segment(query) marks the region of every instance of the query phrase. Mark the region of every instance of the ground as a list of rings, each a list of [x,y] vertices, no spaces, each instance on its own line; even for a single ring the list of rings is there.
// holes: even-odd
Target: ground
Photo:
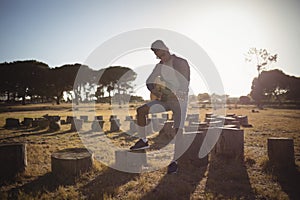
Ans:
[[[225,112],[243,115],[247,115],[252,128],[244,128],[244,142],[245,157],[243,162],[238,162],[234,160],[210,157],[208,165],[197,167],[183,163],[181,163],[178,174],[166,175],[166,167],[151,172],[135,173],[126,173],[115,170],[95,160],[93,168],[90,172],[83,175],[73,185],[63,185],[57,182],[51,173],[51,154],[58,150],[74,147],[85,147],[77,132],[69,132],[70,124],[62,125],[59,131],[51,132],[46,129],[40,130],[32,128],[0,129],[0,143],[21,142],[27,142],[27,159],[28,163],[25,172],[12,179],[1,182],[0,199],[300,199],[299,187],[300,183],[300,125],[300,110],[276,109],[268,108],[251,112],[255,108],[251,106],[239,106],[235,108],[227,108]],[[5,126],[5,119],[10,117],[18,118],[22,121],[24,117],[40,117],[46,114],[53,115],[60,115],[63,120],[73,112],[70,104],[54,105],[36,105],[0,107],[0,127]],[[267,153],[267,138],[272,136],[293,138],[296,167],[288,170],[278,170],[269,165]],[[137,138],[120,132],[109,132],[109,118],[112,113],[110,106],[106,104],[100,104],[95,106],[97,115],[103,115],[106,122],[104,126],[105,134],[113,143],[121,148],[126,149],[135,142]],[[201,121],[203,121],[205,113],[210,112],[206,107],[199,110]],[[135,115],[135,105],[131,105],[129,114]],[[89,133],[96,141],[100,134],[94,133]],[[154,146],[157,140],[152,136],[149,143]],[[125,117],[125,113],[118,113],[121,117]],[[196,109],[190,109],[194,114]]]

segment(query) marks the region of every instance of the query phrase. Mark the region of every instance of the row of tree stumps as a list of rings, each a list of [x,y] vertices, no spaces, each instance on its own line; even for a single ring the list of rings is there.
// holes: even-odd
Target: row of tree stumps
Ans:
[[[202,166],[208,164],[208,153],[217,156],[233,159],[240,161],[244,161],[244,130],[240,127],[252,127],[248,122],[248,116],[237,116],[233,114],[225,116],[217,116],[207,112],[204,122],[200,122],[198,114],[188,115],[185,128],[183,135],[183,142],[191,142],[187,149],[180,159],[181,161],[198,166]],[[55,152],[51,155],[51,167],[52,173],[60,182],[68,184],[73,184],[80,175],[90,170],[93,164],[93,153],[84,148],[75,148],[71,149],[66,149]],[[10,177],[18,173],[25,171],[27,165],[26,144],[0,144],[0,163],[6,163],[0,165],[1,177]],[[268,154],[270,162],[277,166],[284,167],[289,167],[294,166],[294,153],[293,140],[289,138],[273,138],[268,138]],[[159,131],[159,135],[163,135],[172,138],[175,134],[173,127],[173,120],[168,114],[164,114],[160,119],[154,114],[147,124],[151,123],[152,127],[149,132],[155,131]],[[147,164],[146,154],[141,154],[136,160],[128,159],[128,151],[120,151],[115,154],[116,160],[116,164],[121,166],[138,167]],[[212,150],[199,159],[199,153],[207,134],[213,134],[218,133],[218,139]],[[104,121],[102,116],[97,116],[92,123],[92,129],[96,131],[103,130]],[[109,119],[111,123],[111,131],[119,131],[120,125],[120,120],[113,114]],[[136,121],[128,115],[125,120],[130,122],[130,132],[136,132]],[[74,117],[69,117],[61,123],[69,123],[73,124],[75,131],[79,127]],[[58,122],[60,118],[47,116],[49,124],[51,121]],[[30,124],[28,120],[24,120],[23,124]],[[80,118],[80,123],[86,119]]]

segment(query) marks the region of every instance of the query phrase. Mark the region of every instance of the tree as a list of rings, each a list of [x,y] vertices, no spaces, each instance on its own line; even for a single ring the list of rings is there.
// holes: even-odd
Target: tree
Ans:
[[[261,72],[261,73],[258,78],[254,78],[252,85],[251,96],[258,104],[259,105],[262,100],[276,101],[280,104],[281,104],[283,100],[287,99],[288,100],[299,100],[300,98],[300,91],[299,86],[300,82],[300,78],[299,78],[292,76],[286,75],[283,71],[276,69],[273,70],[265,71]]]
[[[244,104],[250,104],[251,100],[249,96],[240,96],[239,101],[239,103]]]
[[[46,74],[49,67],[47,64],[33,60],[29,60],[25,61],[18,61],[10,63],[5,63],[1,64],[1,93],[7,93],[8,101],[11,93],[14,101],[15,97],[22,98],[22,104],[25,104],[26,95],[27,96],[39,95],[40,89],[45,84],[44,80]]]
[[[78,71],[81,66],[81,64],[72,64],[74,65],[66,64],[68,65],[63,65],[63,66],[50,69],[47,78],[47,92],[49,96],[56,97],[56,103],[60,105],[60,101],[63,96],[63,92],[73,90],[73,88],[76,77]]]
[[[254,62],[257,68],[258,74],[259,75],[262,71],[266,69],[267,65],[271,64],[273,62],[277,62],[277,54],[272,55],[265,49],[250,48],[246,55],[246,58],[245,58],[247,62]]]
[[[277,62],[277,54],[272,55],[265,49],[250,48],[248,52],[247,52],[245,56],[245,60],[248,62],[254,62],[258,72],[258,77],[259,77],[262,71],[266,69],[268,65],[274,62]],[[262,102],[264,96],[259,78],[254,78],[251,89],[251,96],[255,101],[258,107],[259,105],[260,107],[261,100]]]
[[[101,90],[105,87],[109,95],[109,98],[111,98],[113,92],[121,96],[123,96],[120,94],[126,95],[124,94],[128,95],[128,90],[129,92],[131,88],[132,90],[132,82],[136,79],[136,75],[138,75],[131,69],[126,67],[116,66],[113,66],[109,67],[104,70],[100,70],[99,72],[101,75],[100,79],[98,84]]]

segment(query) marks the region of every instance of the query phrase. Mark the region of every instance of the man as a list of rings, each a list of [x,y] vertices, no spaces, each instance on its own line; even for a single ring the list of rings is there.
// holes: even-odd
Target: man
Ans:
[[[134,150],[140,150],[150,148],[146,136],[146,132],[145,128],[148,114],[163,112],[168,111],[172,111],[173,113],[174,127],[177,135],[176,136],[174,158],[168,167],[168,173],[176,173],[178,168],[177,164],[177,160],[182,152],[179,149],[180,143],[179,139],[182,135],[187,109],[188,94],[190,78],[190,68],[186,60],[171,54],[167,46],[160,39],[151,44],[151,49],[160,61],[156,66],[146,82],[147,87],[156,98],[156,99],[137,108],[137,119],[138,131],[141,137],[141,139],[135,143],[136,144],[129,149]],[[164,86],[157,84],[157,79],[164,83]]]

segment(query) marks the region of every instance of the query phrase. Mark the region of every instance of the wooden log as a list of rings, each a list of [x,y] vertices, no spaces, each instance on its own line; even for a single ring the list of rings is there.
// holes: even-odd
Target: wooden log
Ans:
[[[6,118],[6,121],[5,128],[18,128],[20,126],[20,122],[19,119],[13,118]]]
[[[16,174],[24,172],[27,165],[27,157],[26,144],[24,143],[13,143],[11,144],[0,144],[0,179],[8,179],[15,176]]]
[[[93,154],[88,151],[87,149],[83,148],[68,148],[70,149],[66,149],[55,152],[51,155],[51,170],[53,175],[60,183],[67,184],[74,184],[77,178],[82,174],[89,171],[92,167],[93,163]]]
[[[187,148],[186,150],[180,158],[179,161],[180,162],[188,163],[193,165],[197,167],[206,166],[208,163],[208,155],[202,158],[199,158],[199,152],[205,137],[206,133],[206,131],[196,131],[194,132],[185,132],[183,135],[183,148]]]
[[[240,129],[230,128],[221,128],[221,134],[213,150],[213,152],[216,156],[220,156],[226,158],[237,159],[235,160],[243,161],[244,159],[244,130]]]
[[[142,168],[147,165],[147,158],[145,150],[135,151],[117,150],[119,151],[115,151],[115,163],[116,167],[118,170],[130,172],[135,173],[141,172]]]
[[[267,145],[269,161],[276,166],[282,168],[294,167],[295,163],[294,152],[294,143],[292,138],[278,137],[271,137],[267,139]]]

